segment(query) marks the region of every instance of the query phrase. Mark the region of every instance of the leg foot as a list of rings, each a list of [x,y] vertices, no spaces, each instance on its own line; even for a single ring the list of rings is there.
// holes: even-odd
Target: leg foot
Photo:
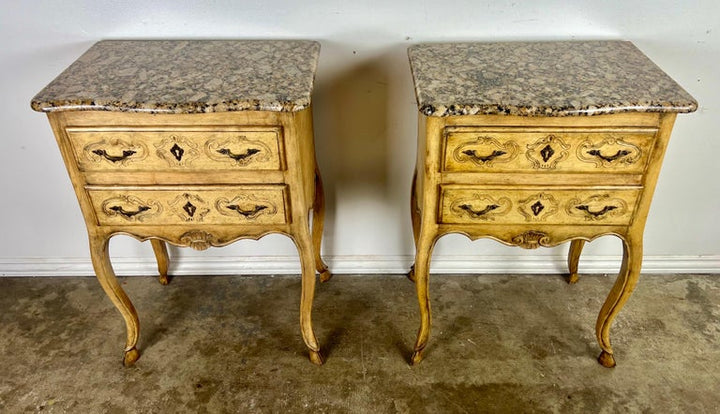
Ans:
[[[571,273],[568,277],[567,282],[570,284],[574,284],[578,282],[579,278],[578,274],[576,273]]]
[[[414,264],[413,264],[410,269],[406,276],[407,276],[408,279],[414,283],[415,281],[415,268]]]
[[[124,352],[123,364],[125,367],[129,367],[133,365],[139,358],[140,355],[136,347],[131,348],[131,349]]]
[[[599,356],[598,357],[598,362],[603,366],[608,368],[612,368],[616,366],[616,363],[614,358],[613,355],[603,350]]]
[[[319,351],[314,351],[310,350],[309,353],[309,358],[312,363],[319,366],[324,364],[324,360],[322,356]]]
[[[418,351],[414,351],[410,359],[410,365],[414,365],[413,366],[418,364],[422,361],[423,357],[422,350]]]
[[[167,275],[161,275],[163,274],[159,275],[158,280],[161,285],[166,286],[169,284],[169,279]]]
[[[332,274],[330,272],[326,267],[325,270],[320,272],[320,274],[319,279],[321,283],[327,282],[328,281],[332,278]]]

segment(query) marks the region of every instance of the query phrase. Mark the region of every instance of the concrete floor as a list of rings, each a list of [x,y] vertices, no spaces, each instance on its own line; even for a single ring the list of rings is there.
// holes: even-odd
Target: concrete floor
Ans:
[[[137,308],[141,318],[140,360],[131,368],[121,367],[121,352],[125,334],[122,319],[93,278],[0,278],[0,412],[86,413],[355,412],[365,413],[589,412],[720,412],[720,275],[643,276],[633,297],[617,318],[611,333],[618,366],[609,370],[595,362],[599,349],[594,336],[595,317],[614,280],[600,276],[582,276],[578,285],[568,286],[560,276],[522,276],[504,275],[460,276],[435,275],[430,279],[435,324],[424,362],[414,368],[406,364],[419,322],[414,285],[402,276],[338,276],[317,288],[314,317],[315,329],[327,358],[322,368],[309,363],[298,327],[299,277],[177,277],[166,288],[150,277],[122,278],[122,282]]]

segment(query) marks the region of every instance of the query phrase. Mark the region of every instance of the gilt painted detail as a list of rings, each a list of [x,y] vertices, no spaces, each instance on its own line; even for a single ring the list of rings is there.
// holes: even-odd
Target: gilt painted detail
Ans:
[[[471,198],[463,198],[453,201],[449,209],[457,216],[470,218],[474,220],[487,221],[494,221],[496,217],[501,217],[505,215],[511,210],[512,204],[511,200],[506,197],[493,198],[487,195],[480,194],[476,194]]]
[[[217,211],[222,215],[235,217],[245,221],[253,221],[262,215],[272,216],[278,213],[278,207],[270,200],[252,195],[239,195],[231,199],[223,198],[217,199],[215,205]]]
[[[197,195],[188,193],[183,193],[168,203],[172,211],[185,222],[202,222],[204,218],[210,211],[210,205]]]
[[[456,161],[461,163],[470,162],[478,166],[490,167],[495,163],[503,163],[511,161],[517,156],[519,148],[517,144],[513,141],[507,141],[502,143],[490,136],[480,136],[475,139],[464,143],[456,147],[453,152],[453,156]]]
[[[129,195],[124,195],[106,199],[101,206],[102,212],[109,217],[119,217],[130,222],[143,222],[162,213],[163,209],[159,202],[152,200],[143,200],[135,196]]]
[[[205,146],[205,151],[207,156],[215,161],[232,163],[238,166],[246,166],[255,163],[260,163],[267,162],[270,158],[271,150],[263,141],[250,139],[246,136],[236,136],[234,137],[209,140]]]
[[[205,250],[212,246],[217,244],[218,242],[216,237],[210,233],[203,231],[196,230],[187,232],[180,236],[180,244],[188,246],[199,251]]]
[[[144,143],[136,141],[120,139],[121,138],[103,138],[102,140],[90,143],[83,148],[83,152],[86,158],[94,163],[107,163],[114,166],[126,166],[134,162],[140,161],[146,158],[148,154],[148,150]]]
[[[512,242],[516,245],[522,248],[529,249],[535,249],[541,246],[549,247],[550,241],[550,237],[545,233],[538,231],[530,230],[512,238]]]
[[[547,218],[555,214],[558,210],[558,203],[552,195],[544,193],[538,193],[519,201],[517,210],[524,216],[526,221],[538,222],[543,221]]]
[[[600,195],[594,195],[586,199],[574,198],[569,201],[566,205],[566,212],[571,216],[582,217],[587,221],[601,221],[611,217],[616,217],[625,215],[628,210],[627,203],[621,199],[612,197],[608,194],[602,194]]]
[[[577,157],[582,161],[595,164],[597,168],[611,168],[616,167],[629,166],[637,162],[642,156],[642,150],[637,146],[616,137],[609,137],[599,142],[594,143],[588,139],[580,144],[577,149]]]
[[[531,162],[534,169],[555,169],[558,163],[564,160],[568,157],[570,146],[563,141],[560,137],[551,134],[532,143],[527,145],[526,157]]]
[[[157,156],[166,161],[170,167],[181,166],[189,166],[200,154],[197,144],[190,140],[180,136],[172,135],[169,137],[164,139],[159,143],[155,144]]]

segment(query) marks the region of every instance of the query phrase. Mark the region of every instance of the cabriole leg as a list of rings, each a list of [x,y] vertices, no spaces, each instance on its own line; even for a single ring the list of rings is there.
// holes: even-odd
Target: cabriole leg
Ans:
[[[415,246],[417,246],[420,229],[420,213],[418,209],[417,202],[416,186],[417,176],[417,169],[416,169],[413,176],[411,188],[410,206],[411,216],[413,235]],[[407,276],[411,281],[415,282],[415,265],[413,264],[410,268],[409,272]]]
[[[139,353],[136,347],[139,335],[139,320],[135,309],[130,300],[118,282],[111,265],[108,248],[109,244],[109,237],[101,236],[90,236],[90,252],[93,265],[96,276],[107,295],[122,315],[125,321],[127,334],[123,360],[124,366],[131,366],[139,357]]]
[[[312,240],[314,255],[315,266],[318,273],[320,274],[319,278],[321,282],[325,282],[331,279],[332,275],[321,257],[321,244],[323,232],[325,211],[324,193],[322,181],[319,171],[316,166],[315,175],[315,197],[313,207]]]
[[[427,344],[429,337],[431,325],[431,316],[429,292],[429,266],[433,248],[436,240],[436,235],[432,234],[421,234],[419,240],[416,251],[415,266],[415,281],[417,296],[419,304],[421,322],[413,352],[410,359],[410,363],[414,365],[418,364],[423,358],[423,352]]]
[[[302,269],[301,282],[300,325],[303,339],[309,350],[309,357],[312,362],[317,365],[322,365],[324,361],[320,352],[320,348],[312,327],[312,319],[311,317],[315,286],[315,262],[313,252],[313,244],[309,233],[309,229],[301,229],[299,233],[293,238],[298,249]]]
[[[166,243],[161,240],[155,239],[150,240],[156,259],[158,268],[159,276],[158,280],[161,285],[167,285],[169,282],[168,276],[169,258],[168,252],[167,248]]]
[[[568,264],[569,272],[568,283],[573,284],[577,282],[579,278],[578,274],[578,270],[579,260],[582,250],[586,242],[585,240],[572,240],[570,246],[568,257]]]
[[[610,342],[609,332],[612,322],[632,293],[637,283],[640,274],[642,261],[642,240],[631,239],[623,241],[623,259],[621,269],[614,285],[599,314],[596,326],[596,335],[602,351],[598,358],[599,363],[606,367],[614,367],[616,364]]]

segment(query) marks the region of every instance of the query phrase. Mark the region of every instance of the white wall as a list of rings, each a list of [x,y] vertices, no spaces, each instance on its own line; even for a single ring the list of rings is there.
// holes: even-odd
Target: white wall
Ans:
[[[700,101],[699,111],[678,117],[646,229],[645,269],[651,271],[720,271],[720,139],[717,135],[720,100],[720,17],[720,3],[714,0],[592,1],[427,0],[375,1],[323,0],[304,2],[290,0],[244,1],[63,1],[0,1],[0,123],[3,127],[0,150],[0,275],[45,274],[90,274],[86,236],[80,212],[45,115],[30,111],[29,99],[97,40],[112,38],[303,38],[320,40],[322,48],[314,98],[317,154],[326,185],[327,213],[324,252],[335,272],[399,272],[409,264],[413,250],[409,217],[409,186],[414,162],[417,114],[405,49],[414,42],[448,40],[629,39]],[[434,271],[475,269],[481,271],[561,271],[566,247],[526,251],[486,241],[470,242],[459,236],[446,236],[435,250]],[[295,247],[283,236],[270,236],[258,242],[245,241],[230,247],[198,253],[185,249],[173,249],[172,254],[182,258],[178,273],[296,272]],[[120,236],[111,245],[121,273],[150,272],[151,247]],[[621,244],[612,236],[592,243],[586,250],[580,270],[605,272],[616,269]]]

